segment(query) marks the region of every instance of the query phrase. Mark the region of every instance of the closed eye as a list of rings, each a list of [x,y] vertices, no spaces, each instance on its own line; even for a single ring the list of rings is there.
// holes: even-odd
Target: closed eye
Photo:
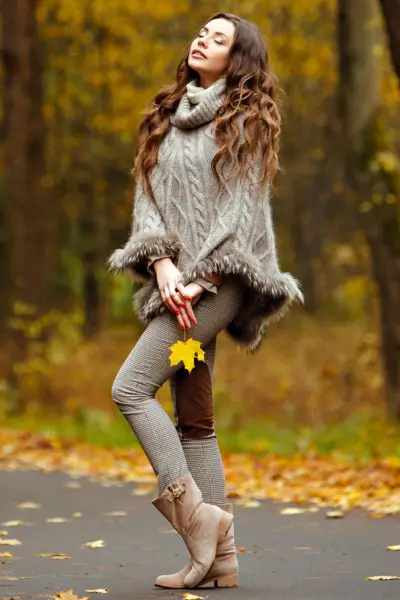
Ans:
[[[223,41],[219,40],[214,40],[216,44],[221,45],[225,44],[224,43]],[[201,34],[200,34],[196,37],[200,38],[205,37]]]

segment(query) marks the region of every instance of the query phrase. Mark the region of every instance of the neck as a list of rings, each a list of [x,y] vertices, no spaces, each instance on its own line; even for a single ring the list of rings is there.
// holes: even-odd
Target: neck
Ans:
[[[208,74],[202,75],[200,73],[199,78],[199,82],[200,86],[206,89],[212,85],[216,81],[220,78],[223,77],[223,74],[217,75],[206,75]]]

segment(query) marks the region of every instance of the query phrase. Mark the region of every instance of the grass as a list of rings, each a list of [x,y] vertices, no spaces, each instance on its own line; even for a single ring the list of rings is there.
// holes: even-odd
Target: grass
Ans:
[[[237,428],[232,428],[227,419],[216,417],[217,431],[222,453],[235,452],[263,455],[270,452],[284,456],[312,452],[321,455],[335,454],[344,460],[368,461],[381,459],[390,456],[400,457],[400,426],[389,422],[382,418],[377,418],[376,413],[365,411],[352,414],[340,423],[315,427],[305,426],[280,426],[268,419],[247,420]],[[81,409],[73,413],[52,417],[37,412],[7,419],[2,422],[4,426],[83,441],[92,444],[110,447],[139,447],[139,443],[122,415],[93,409]]]

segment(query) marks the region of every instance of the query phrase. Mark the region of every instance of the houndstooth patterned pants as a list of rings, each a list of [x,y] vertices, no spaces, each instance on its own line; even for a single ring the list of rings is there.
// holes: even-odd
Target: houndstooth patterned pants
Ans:
[[[160,495],[167,486],[179,477],[191,473],[202,493],[204,501],[223,504],[227,501],[223,465],[215,431],[205,437],[182,437],[179,420],[179,408],[176,401],[176,375],[183,365],[170,366],[170,346],[178,340],[184,341],[184,331],[179,326],[175,315],[167,308],[164,313],[153,318],[140,337],[118,372],[112,387],[112,397],[132,428],[151,464],[158,481],[158,488]],[[217,334],[224,329],[235,316],[242,301],[243,285],[237,277],[227,277],[219,287],[217,294],[203,293],[193,307],[197,322],[186,334],[186,340],[190,337],[200,341],[211,380],[214,366]],[[174,412],[175,425],[155,397],[156,391],[169,379]],[[191,402],[191,397],[186,397],[183,402]]]

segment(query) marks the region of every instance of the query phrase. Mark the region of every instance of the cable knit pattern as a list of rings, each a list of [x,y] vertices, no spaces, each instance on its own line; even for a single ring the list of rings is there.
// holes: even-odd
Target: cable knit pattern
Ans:
[[[147,196],[139,183],[135,190],[132,233],[125,246],[114,251],[108,260],[109,269],[118,272],[127,271],[144,285],[133,295],[133,308],[142,322],[147,323],[156,315],[168,310],[162,300],[154,274],[146,270],[149,257],[169,255],[181,273],[180,278],[184,285],[199,278],[214,274],[239,277],[246,287],[242,305],[235,317],[226,328],[226,332],[248,353],[258,350],[270,321],[280,318],[293,301],[304,302],[298,281],[290,273],[281,273],[278,262],[270,203],[270,185],[250,185],[260,177],[261,160],[251,168],[245,181],[240,181],[234,177],[218,191],[217,181],[211,169],[211,161],[218,148],[213,131],[216,111],[221,104],[227,81],[222,77],[208,88],[202,89],[196,80],[188,83],[186,94],[182,97],[174,114],[170,116],[171,127],[160,145],[157,163],[150,176],[154,199]]]
[[[186,165],[189,188],[189,196],[193,205],[194,217],[196,224],[197,244],[199,248],[205,242],[208,231],[207,212],[204,205],[204,185],[201,178],[201,171],[195,161],[195,157],[198,153],[194,146],[196,139],[192,136],[185,136],[183,147],[185,165]]]

